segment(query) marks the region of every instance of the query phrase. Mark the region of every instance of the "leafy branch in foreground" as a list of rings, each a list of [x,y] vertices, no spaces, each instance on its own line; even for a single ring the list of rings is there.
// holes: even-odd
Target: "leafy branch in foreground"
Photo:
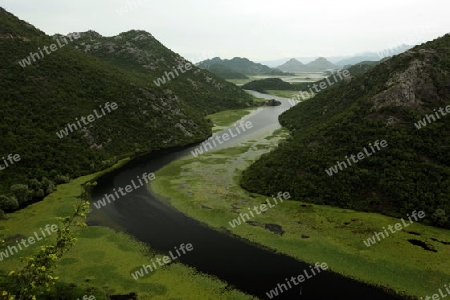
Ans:
[[[85,221],[87,213],[89,209],[88,194],[86,188],[81,196],[81,201],[76,205],[74,205],[74,213],[70,216],[56,218],[62,223],[58,228],[56,241],[53,244],[41,246],[39,252],[33,256],[21,258],[27,264],[24,268],[18,271],[12,271],[9,273],[10,283],[9,291],[2,291],[3,299],[12,300],[35,300],[37,295],[44,295],[50,292],[58,279],[58,277],[53,276],[53,270],[56,266],[57,260],[61,258],[65,252],[69,250],[74,244],[76,240],[75,233],[72,228],[75,227],[86,227]]]

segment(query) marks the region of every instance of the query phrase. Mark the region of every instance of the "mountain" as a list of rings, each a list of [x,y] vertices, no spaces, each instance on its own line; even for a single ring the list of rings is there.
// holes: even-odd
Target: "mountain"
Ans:
[[[205,115],[235,106],[242,107],[248,105],[249,97],[241,92],[236,86],[219,79],[208,72],[196,67],[190,62],[165,47],[150,34],[144,31],[131,30],[112,37],[104,37],[92,31],[81,33],[81,37],[73,42],[72,45],[88,55],[96,57],[135,75],[145,84],[154,89],[173,92],[174,96],[188,103],[191,107]],[[178,67],[188,64],[193,69],[183,73]]]
[[[293,58],[283,58],[281,59],[271,60],[259,61],[259,63],[261,63],[273,68],[275,68],[283,64]],[[302,62],[305,64],[310,62],[316,59],[318,57],[296,57],[294,58],[300,62]],[[331,59],[327,58],[327,59],[331,61]]]
[[[236,57],[230,60],[226,59],[223,60],[218,57],[214,57],[216,58],[206,60],[201,62],[196,65],[203,69],[210,70],[221,66],[229,70],[247,75],[253,76],[258,75],[276,75],[280,76],[288,74],[276,69],[273,69],[265,65],[258,63],[253,62],[246,58],[242,58]]]
[[[320,57],[312,61],[305,65],[303,64],[299,61],[295,59],[291,59],[287,62],[282,65],[279,66],[278,69],[288,72],[317,72],[324,71],[332,69],[338,69],[339,67],[330,62],[325,58],[324,57]]]
[[[305,65],[296,59],[294,58],[293,58],[276,68],[286,72],[302,72],[303,69],[304,71]]]
[[[337,61],[335,64],[340,66],[351,65],[357,64],[364,61],[379,61],[384,58],[402,53],[412,48],[412,46],[404,45],[399,45],[399,46],[391,48],[385,49],[377,53],[373,52],[368,52],[360,54],[353,56],[347,57],[344,59]]]
[[[384,58],[396,55],[404,52],[412,48],[413,46],[403,44],[401,45],[397,45],[389,48],[383,49],[383,50],[376,53],[378,57],[379,61],[380,60]]]
[[[279,78],[267,78],[254,80],[243,85],[240,87],[245,90],[253,90],[262,93],[268,93],[269,90],[286,90],[299,91],[298,95],[293,97],[294,100],[304,99],[308,95],[316,94],[346,79],[346,77],[352,77],[359,76],[363,74],[374,67],[379,62],[363,62],[353,66],[348,66],[339,72],[327,71],[328,75],[326,78],[313,82],[288,83]]]
[[[265,79],[255,80],[247,83],[241,86],[242,89],[247,90],[252,90],[257,91],[261,93],[267,93],[268,90],[296,90],[294,85],[290,83],[286,82],[279,78],[263,78]]]
[[[248,79],[248,77],[242,73],[234,71],[225,67],[225,66],[218,64],[212,64],[207,70],[212,73],[221,78],[226,79]]]
[[[413,47],[414,46],[407,45],[401,44],[403,45],[395,45],[387,48],[378,52],[367,52],[359,53],[354,55],[338,56],[327,56],[326,59],[330,62],[338,66],[354,65],[364,61],[379,61],[384,58],[399,54]],[[281,65],[286,62],[286,59],[278,59],[276,60],[260,61],[260,63],[264,64],[271,67],[276,67]],[[294,59],[305,64],[311,62],[318,57],[295,57]]]
[[[9,195],[11,185],[25,184],[15,188],[23,191],[21,201],[29,201],[32,197],[41,198],[54,188],[51,181],[66,181],[71,178],[101,170],[123,158],[150,152],[157,149],[186,145],[203,140],[211,134],[211,125],[203,116],[221,110],[247,107],[253,104],[253,99],[239,88],[206,71],[193,66],[187,67],[190,63],[158,42],[151,34],[143,31],[129,31],[114,37],[104,37],[92,31],[66,36],[58,35],[51,37],[6,11],[0,7],[0,108],[4,117],[0,123],[2,138],[0,149],[1,156],[20,157],[12,163],[2,159],[0,177],[0,193]],[[184,72],[174,69],[184,66]],[[0,205],[4,198],[0,197]]]
[[[315,60],[309,63],[305,66],[307,70],[312,71],[323,71],[331,69],[338,69],[339,67],[330,62],[325,58],[324,57],[320,57]]]
[[[357,64],[364,61],[378,61],[380,60],[380,56],[375,53],[367,53],[367,54],[348,57],[344,59],[337,61],[335,64],[339,66],[352,65]]]
[[[362,75],[325,90],[313,98],[298,104],[280,116],[280,123],[291,131],[291,137],[268,155],[264,155],[243,173],[241,185],[250,191],[272,195],[281,190],[290,192],[293,197],[302,201],[380,213],[403,218],[414,210],[423,210],[431,221],[446,227],[450,226],[448,219],[439,217],[441,221],[436,221],[443,211],[450,212],[449,190],[450,184],[450,158],[448,154],[450,142],[450,117],[444,115],[450,111],[450,34],[419,46],[382,62]]]

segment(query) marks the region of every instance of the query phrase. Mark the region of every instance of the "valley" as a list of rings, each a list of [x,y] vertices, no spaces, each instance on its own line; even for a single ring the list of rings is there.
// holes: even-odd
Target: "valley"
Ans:
[[[444,118],[450,107],[450,37],[441,10],[429,11],[426,6],[413,3],[407,7],[389,3],[389,9],[344,3],[324,2],[301,5],[293,0],[282,0],[278,3],[211,3],[199,0],[189,3],[148,3],[108,4],[103,0],[95,5],[86,2],[54,4],[44,0],[39,5],[5,0],[0,7],[0,132],[2,139],[0,173],[0,298],[6,300],[45,300],[256,299],[333,299],[406,300],[446,298],[443,289],[450,283],[450,155],[450,118]],[[422,42],[386,50],[389,39],[420,26],[425,19],[443,21]],[[370,19],[382,17],[384,26],[375,28]],[[317,13],[298,18],[299,8]],[[89,4],[89,10],[79,10],[84,4]],[[128,8],[118,15],[117,7]]]
[[[269,151],[288,135],[287,131],[279,129],[262,139],[249,140],[238,147],[229,148],[211,153],[195,159],[187,157],[176,161],[156,172],[157,179],[152,186],[152,190],[166,197],[168,202],[180,211],[221,231],[228,232],[250,241],[312,264],[316,261],[325,261],[334,272],[390,290],[405,296],[413,296],[433,292],[419,284],[423,279],[433,281],[437,285],[447,282],[449,275],[449,265],[443,262],[449,251],[447,246],[432,241],[437,239],[450,240],[450,235],[446,230],[436,229],[420,224],[414,224],[396,235],[385,240],[375,248],[367,248],[363,242],[374,231],[382,231],[381,227],[377,228],[377,224],[390,224],[398,222],[395,218],[320,205],[313,205],[300,201],[286,201],[249,221],[233,228],[228,223],[240,213],[248,213],[246,208],[264,203],[267,197],[247,192],[238,185],[241,172],[254,160]],[[413,245],[408,240],[416,234],[439,250],[437,254]],[[428,265],[433,271],[419,271],[424,264]],[[391,272],[385,273],[380,268],[380,263]],[[312,300],[314,295],[309,294]]]

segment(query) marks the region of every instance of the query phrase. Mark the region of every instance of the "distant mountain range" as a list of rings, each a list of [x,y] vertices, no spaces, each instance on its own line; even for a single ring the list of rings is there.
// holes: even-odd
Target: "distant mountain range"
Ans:
[[[197,67],[207,70],[224,79],[244,79],[248,76],[266,75],[267,76],[281,76],[294,75],[294,73],[307,72],[320,72],[339,69],[360,63],[369,61],[378,62],[384,58],[402,53],[413,46],[402,45],[397,47],[384,50],[378,53],[372,52],[361,53],[353,56],[342,56],[326,58],[322,57],[313,58],[309,57],[297,58],[292,58],[288,60],[278,60],[264,62],[270,65],[277,67],[272,68],[265,64],[261,63],[257,63],[245,58],[236,57],[232,59],[222,59],[217,57],[197,63]]]
[[[317,72],[324,71],[332,69],[339,69],[339,66],[335,65],[326,59],[326,58],[320,57],[307,64],[304,64],[294,58],[291,59],[282,65],[278,66],[277,69],[287,72]]]
[[[244,58],[236,57],[232,59],[222,59],[218,57],[214,57],[216,58],[206,60],[198,63],[197,65],[198,67],[209,71],[216,74],[217,76],[228,79],[230,75],[235,76],[232,78],[245,78],[247,74],[251,76],[260,75],[270,75],[275,76],[290,75],[280,70],[271,68],[265,65],[248,60],[250,59]]]
[[[387,49],[386,49],[377,53],[369,52],[353,56],[337,61],[336,64],[340,66],[351,65],[353,65],[359,63],[363,61],[379,61],[384,58],[387,57],[399,54],[404,52],[407,50],[412,48],[412,46],[404,45],[402,45],[395,48]]]
[[[328,61],[340,67],[349,65],[353,65],[365,61],[379,61],[384,58],[402,53],[407,50],[412,48],[414,46],[406,45],[400,45],[393,48],[388,48],[378,52],[365,52],[347,56],[335,56],[325,57]],[[266,61],[260,61],[260,63],[264,64],[271,67],[276,67],[291,60],[285,59],[281,59]],[[306,64],[313,61],[319,57],[295,57],[295,61],[296,60],[301,63]]]

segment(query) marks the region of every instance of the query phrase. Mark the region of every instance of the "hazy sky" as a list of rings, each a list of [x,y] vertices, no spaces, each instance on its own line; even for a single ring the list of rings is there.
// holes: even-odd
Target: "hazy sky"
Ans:
[[[419,44],[450,32],[449,0],[379,0],[375,1],[353,0],[219,0],[42,0],[0,0],[0,6],[22,19],[32,24],[48,34],[86,31],[91,29],[105,36],[110,36],[133,29],[141,29],[149,32],[170,49],[195,62],[217,56],[224,58],[245,57],[257,61],[295,57],[349,55],[366,51],[376,52],[403,44]]]

